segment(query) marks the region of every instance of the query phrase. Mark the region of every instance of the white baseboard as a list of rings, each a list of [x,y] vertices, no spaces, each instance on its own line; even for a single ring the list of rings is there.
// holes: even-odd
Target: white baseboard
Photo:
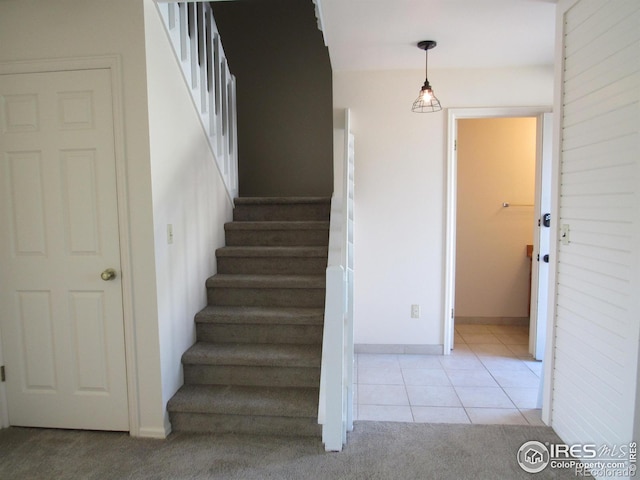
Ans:
[[[141,428],[139,429],[137,437],[144,438],[162,439],[166,439],[171,432],[171,426],[163,428]]]
[[[500,325],[523,326],[529,326],[529,317],[489,317],[467,316],[455,316],[455,325]]]
[[[0,429],[9,427],[9,421],[7,405],[7,399],[5,385],[0,383]]]
[[[355,344],[354,349],[355,353],[391,354],[418,354],[439,355],[443,355],[443,345],[413,345],[391,344]]]

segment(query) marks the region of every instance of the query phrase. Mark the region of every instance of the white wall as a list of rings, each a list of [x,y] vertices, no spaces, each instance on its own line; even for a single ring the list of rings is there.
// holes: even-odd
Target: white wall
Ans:
[[[457,127],[457,200],[455,317],[484,317],[488,322],[497,317],[510,317],[529,318],[530,275],[531,261],[526,255],[526,245],[533,244],[533,231],[537,119],[533,117],[511,118],[459,119]],[[509,202],[513,205],[504,209],[503,202]]]
[[[355,344],[442,345],[444,232],[444,211],[446,148],[446,111],[430,114],[414,114],[410,109],[423,81],[424,71],[334,72],[334,108],[351,108],[356,154],[355,181]],[[538,106],[551,105],[553,100],[553,67],[481,70],[435,70],[429,72],[434,90],[444,107]],[[422,318],[410,319],[410,304],[420,304]]]
[[[153,1],[145,0],[145,33],[147,48],[147,71],[153,207],[153,224],[155,235],[155,265],[157,277],[158,321],[162,377],[162,400],[163,406],[183,383],[181,356],[195,341],[194,315],[207,304],[205,280],[216,272],[215,249],[224,245],[224,223],[231,220],[232,204],[227,194],[198,117]],[[167,224],[173,225],[174,241],[168,245]]]

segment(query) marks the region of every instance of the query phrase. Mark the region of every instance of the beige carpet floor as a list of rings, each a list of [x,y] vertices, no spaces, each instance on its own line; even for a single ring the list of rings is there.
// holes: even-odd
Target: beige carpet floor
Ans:
[[[550,427],[495,425],[412,424],[385,422],[357,422],[346,447],[342,453],[326,453],[318,439],[310,438],[222,435],[174,434],[165,440],[136,439],[122,433],[16,428],[0,429],[0,479],[101,479],[240,479],[245,480],[262,479],[457,479],[576,479],[572,471],[547,469],[537,474],[528,474],[521,470],[516,460],[517,450],[526,441],[561,442]]]

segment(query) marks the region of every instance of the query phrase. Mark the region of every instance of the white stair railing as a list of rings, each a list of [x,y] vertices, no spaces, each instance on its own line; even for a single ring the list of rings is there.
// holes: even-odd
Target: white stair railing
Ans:
[[[237,131],[236,88],[235,78],[230,72],[212,10],[208,2],[171,2],[169,3],[156,3],[183,74],[215,158],[219,172],[222,177],[231,200],[235,199],[238,195]]]
[[[326,272],[326,294],[318,422],[322,425],[322,438],[326,451],[341,451],[346,442],[347,432],[353,430],[353,363],[354,359],[353,342],[353,241],[354,201],[354,138],[350,131],[350,112],[346,109],[343,150],[339,155],[335,155],[334,166],[338,172],[341,160],[342,181],[332,197],[330,226],[328,266]]]

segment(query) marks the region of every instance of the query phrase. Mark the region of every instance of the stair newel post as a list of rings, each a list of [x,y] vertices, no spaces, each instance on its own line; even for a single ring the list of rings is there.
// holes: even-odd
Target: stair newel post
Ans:
[[[327,451],[341,451],[344,441],[343,407],[345,403],[343,380],[345,376],[343,359],[345,306],[346,299],[345,280],[345,270],[340,266],[327,267],[326,276],[326,292],[325,321],[323,343],[323,363],[322,377],[325,381],[321,385],[321,391],[324,387],[324,409],[323,442]]]

